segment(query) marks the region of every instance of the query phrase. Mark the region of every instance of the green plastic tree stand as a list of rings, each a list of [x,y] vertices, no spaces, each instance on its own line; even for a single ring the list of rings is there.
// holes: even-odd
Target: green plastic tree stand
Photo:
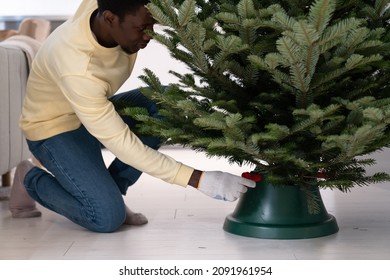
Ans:
[[[315,214],[309,213],[308,209],[307,194],[298,187],[290,186],[274,186],[268,183],[264,179],[253,189],[249,189],[240,199],[233,213],[226,218],[223,228],[227,232],[243,236],[267,239],[301,239],[321,237],[336,233],[339,229],[335,218],[326,211],[318,186],[313,186],[310,191],[316,196],[319,209]]]

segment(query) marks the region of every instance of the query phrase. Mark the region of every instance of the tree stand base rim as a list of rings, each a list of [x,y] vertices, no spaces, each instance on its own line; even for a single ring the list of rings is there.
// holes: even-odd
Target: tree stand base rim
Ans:
[[[327,220],[318,223],[298,225],[277,225],[263,224],[243,222],[230,215],[226,217],[223,229],[227,232],[238,235],[266,239],[304,239],[321,237],[331,235],[337,233],[339,229],[335,217],[329,214]]]

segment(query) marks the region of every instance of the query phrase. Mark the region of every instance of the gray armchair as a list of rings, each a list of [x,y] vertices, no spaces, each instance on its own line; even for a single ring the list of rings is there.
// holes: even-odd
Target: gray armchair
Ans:
[[[26,84],[31,62],[41,43],[47,36],[50,30],[50,24],[47,20],[33,19],[26,19],[21,24],[19,30],[12,30],[4,31],[0,34],[6,35],[0,41],[0,173],[1,177],[0,188],[0,198],[6,196],[9,191],[7,187],[11,185],[11,175],[10,171],[22,161],[31,157],[27,147],[25,139],[21,130],[18,125],[24,96],[26,88]]]

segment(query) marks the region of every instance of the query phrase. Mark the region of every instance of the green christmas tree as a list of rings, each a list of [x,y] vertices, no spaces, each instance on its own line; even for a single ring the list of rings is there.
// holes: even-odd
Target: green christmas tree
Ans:
[[[211,156],[224,157],[235,163],[247,163],[255,165],[255,171],[267,173],[267,180],[274,185],[295,185],[304,188],[314,183],[323,188],[335,188],[345,192],[354,187],[390,180],[390,175],[383,172],[368,176],[365,168],[376,163],[368,154],[390,146],[390,0],[363,1],[355,0],[278,1],[250,0],[152,0],[148,7],[155,19],[165,27],[164,32],[153,34],[154,39],[167,47],[174,58],[186,64],[190,74],[171,72],[180,82],[164,87],[155,74],[147,69],[141,78],[150,87],[143,92],[159,104],[162,118],[157,120],[149,117],[140,108],[126,108],[122,111],[140,120],[139,133],[159,135],[169,144],[180,144],[206,153]]]

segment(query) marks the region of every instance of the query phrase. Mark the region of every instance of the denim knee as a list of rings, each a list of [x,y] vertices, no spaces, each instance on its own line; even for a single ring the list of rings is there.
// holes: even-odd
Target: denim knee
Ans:
[[[84,226],[88,229],[95,232],[102,233],[110,233],[115,231],[122,226],[126,218],[126,214],[124,205],[121,206],[117,205],[114,209],[110,209],[110,211],[100,211],[95,214],[93,221],[89,224]]]

